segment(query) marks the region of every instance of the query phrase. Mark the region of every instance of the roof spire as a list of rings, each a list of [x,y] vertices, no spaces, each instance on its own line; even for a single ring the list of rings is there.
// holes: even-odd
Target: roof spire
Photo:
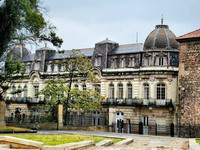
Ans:
[[[164,21],[163,16],[162,14],[161,23],[163,26],[163,19]]]

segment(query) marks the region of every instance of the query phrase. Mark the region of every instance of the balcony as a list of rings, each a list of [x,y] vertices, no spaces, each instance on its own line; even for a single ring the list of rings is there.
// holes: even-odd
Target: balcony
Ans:
[[[28,103],[44,103],[45,101],[38,97],[12,97],[8,98],[5,98],[6,102],[9,103],[25,103],[23,104]]]
[[[127,106],[166,106],[171,107],[173,106],[172,99],[152,99],[154,98],[146,99],[140,98],[126,99],[128,98],[123,99],[113,98],[115,99],[107,98],[106,101],[103,102],[103,105],[112,105]]]

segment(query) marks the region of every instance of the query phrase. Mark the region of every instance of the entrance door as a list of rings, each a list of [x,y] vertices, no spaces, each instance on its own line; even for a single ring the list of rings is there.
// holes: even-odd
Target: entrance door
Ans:
[[[123,133],[123,129],[124,119],[124,113],[122,112],[117,112],[116,115],[116,132],[121,133]]]
[[[144,116],[143,119],[143,133],[144,135],[148,135],[148,116]]]

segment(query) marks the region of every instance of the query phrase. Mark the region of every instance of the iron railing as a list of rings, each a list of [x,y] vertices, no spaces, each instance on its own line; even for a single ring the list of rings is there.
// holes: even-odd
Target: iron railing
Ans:
[[[151,99],[138,98],[134,98],[130,99],[126,98],[122,99],[116,98],[107,98],[106,101],[103,102],[104,105],[120,105],[135,106],[173,106],[172,99],[157,99],[149,98]]]
[[[46,100],[42,99],[39,97],[11,97],[9,98],[5,98],[6,102],[9,103],[37,103],[46,102]]]

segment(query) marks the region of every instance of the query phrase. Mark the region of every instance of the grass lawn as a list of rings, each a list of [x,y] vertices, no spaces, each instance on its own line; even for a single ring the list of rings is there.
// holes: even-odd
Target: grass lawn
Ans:
[[[94,140],[96,143],[103,140],[113,140],[114,144],[115,143],[122,140],[122,139],[111,138],[101,137],[85,135],[71,134],[3,134],[1,135],[0,133],[0,136],[11,136],[25,139],[32,140],[45,143],[43,144],[46,145],[56,145],[68,143],[84,141]]]
[[[198,140],[200,139],[196,140],[196,143],[200,144],[200,140]]]
[[[29,131],[31,129],[21,128],[16,127],[4,126],[0,126],[0,131],[14,131],[12,130],[17,131]]]

